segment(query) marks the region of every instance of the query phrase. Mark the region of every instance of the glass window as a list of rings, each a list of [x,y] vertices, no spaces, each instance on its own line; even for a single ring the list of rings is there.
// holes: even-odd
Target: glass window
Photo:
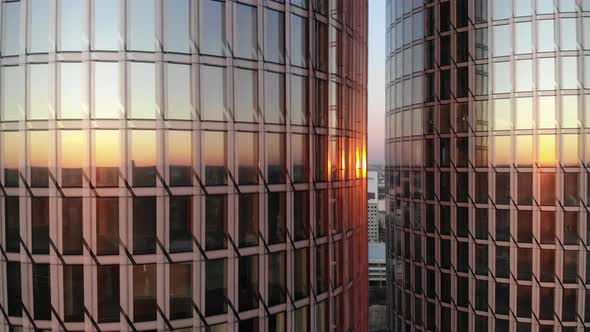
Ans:
[[[202,65],[200,68],[200,78],[201,86],[200,90],[201,102],[201,120],[218,121],[227,121],[226,114],[226,106],[225,99],[226,95],[225,80],[225,67],[207,66]]]
[[[577,39],[576,18],[563,18],[560,20],[561,24],[561,38],[560,43],[561,41],[560,50],[576,50],[577,46]]]
[[[494,147],[495,155],[494,159],[495,165],[501,167],[510,166],[512,162],[512,158],[511,157],[512,153],[511,136],[494,136]]]
[[[25,111],[25,74],[23,66],[9,66],[7,67],[2,67],[2,74],[1,72],[2,80],[2,112],[1,116],[3,121],[16,121],[24,119]]]
[[[266,8],[265,7],[264,52],[264,57],[265,61],[280,63],[284,63],[285,51],[285,22],[284,13]]]
[[[562,112],[562,128],[579,128],[580,122],[578,119],[578,96],[572,95],[563,95],[562,98],[562,106],[561,104]]]
[[[204,151],[203,151],[205,171],[205,179],[206,185],[223,185],[227,183],[226,170],[226,162],[227,158],[226,145],[226,132],[210,131],[203,131],[203,143]]]
[[[93,83],[93,90],[94,94],[93,103],[94,118],[103,119],[119,119],[123,111],[120,98],[119,69],[119,64],[114,62],[92,62],[94,82]]]
[[[531,0],[514,0],[515,4],[515,11],[514,16],[518,17],[521,16],[529,16],[531,15],[532,7]]]
[[[128,65],[128,72],[129,100],[128,118],[139,119],[154,119],[156,116],[156,81],[156,69],[154,63],[130,62]]]
[[[555,212],[551,211],[541,211],[541,217],[540,234],[541,238],[540,239],[541,243],[545,244],[550,243],[554,243],[555,231]]]
[[[5,213],[5,248],[7,252],[17,253],[20,252],[20,216],[19,197],[15,196],[15,197],[6,196],[4,199]]]
[[[166,100],[167,118],[177,120],[190,120],[192,116],[191,87],[191,66],[189,65],[166,63]]]
[[[539,107],[538,111],[539,119],[539,128],[555,128],[556,124],[555,103],[555,97],[551,96],[543,96],[539,98]]]
[[[50,83],[48,78],[49,76],[49,68],[47,64],[32,64],[28,66],[29,74],[29,91],[28,96],[29,114],[28,119],[33,120],[44,120],[48,119],[50,112],[50,102],[49,93]]]
[[[119,265],[97,265],[97,289],[102,290],[97,293],[97,303],[98,321],[99,323],[108,322],[118,322],[120,317],[120,302]]]
[[[2,23],[3,21],[2,52],[3,56],[17,55],[21,50],[21,45],[20,16],[20,2],[4,2],[2,10],[3,16]]]
[[[562,67],[561,72],[562,89],[578,89],[578,80],[577,78],[578,74],[577,65],[577,57],[562,57],[561,60]]]
[[[152,254],[156,254],[156,197],[133,197],[133,255]]]
[[[251,256],[243,256],[239,258],[239,283],[238,288],[239,292],[238,296],[239,306],[239,311],[244,311],[256,308],[258,307],[258,255],[253,255]]]
[[[516,76],[516,91],[519,92],[528,91],[532,91],[533,87],[533,64],[532,60],[517,60],[516,63],[516,72],[518,73]]]
[[[259,202],[257,193],[251,193],[247,194],[241,194],[238,196],[239,214],[239,237],[238,241],[240,247],[244,247],[253,246],[258,244],[258,235],[259,227],[258,223],[259,219]]]
[[[192,196],[171,196],[169,199],[169,222],[170,220],[169,229],[169,251],[173,253],[178,252],[188,252],[192,251],[193,232],[192,231],[193,207]]]
[[[511,1],[509,0],[496,0],[493,2],[494,6],[493,10],[494,12],[494,20],[510,18],[512,9]]]
[[[579,164],[580,160],[578,148],[579,136],[578,134],[563,134],[561,138],[562,153],[561,158],[561,164],[565,166],[576,166]]]
[[[276,133],[265,133],[266,151],[267,175],[267,180],[270,184],[285,183],[286,157],[286,139],[284,134]]]
[[[301,248],[295,250],[294,255],[294,296],[295,300],[304,298],[308,296],[309,278],[309,263],[308,248]]]
[[[120,136],[118,130],[96,130],[94,133],[94,146],[94,162],[96,169],[96,180],[95,182],[97,186],[118,186],[119,169],[120,159],[120,151],[119,147],[120,143]]]
[[[293,182],[297,183],[300,182],[306,182],[308,178],[308,138],[306,134],[291,134],[291,152],[292,166],[291,175]]]
[[[236,2],[235,5],[236,24],[234,24],[234,55],[237,57],[251,59],[257,59],[257,54],[258,43],[257,36],[257,7],[241,4]]]
[[[554,205],[556,197],[555,194],[556,190],[555,179],[555,173],[544,172],[540,174],[540,205]]]
[[[512,112],[511,108],[510,99],[495,99],[494,102],[494,130],[510,130],[512,127]]]
[[[49,264],[32,263],[32,270],[33,301],[34,319],[37,320],[51,320],[51,299],[50,276]]]
[[[28,51],[31,53],[45,53],[49,51],[50,42],[49,21],[50,13],[49,15],[50,0],[30,0],[30,22],[28,23],[29,27],[29,44]]]
[[[583,36],[583,48],[586,49],[590,49],[590,34],[586,33],[584,33]],[[583,31],[590,31],[590,17],[584,17],[583,20]],[[587,1],[589,4],[588,6],[590,7],[590,3],[589,1]],[[590,9],[589,7],[588,11],[590,11]]]
[[[328,281],[328,245],[318,246],[316,250],[316,291],[318,294],[327,291]]]
[[[517,237],[518,243],[532,243],[532,211],[520,210],[518,213]],[[532,251],[529,249],[519,249],[519,256],[522,251],[527,250]],[[532,260],[526,265],[532,265]],[[519,276],[522,271],[518,270]],[[528,276],[530,279],[530,270]],[[520,260],[519,262],[519,268],[520,266]],[[526,175],[530,175],[530,173]]]
[[[49,151],[51,151],[49,147],[50,141],[50,136],[48,131],[29,131],[29,155],[31,180],[31,186],[36,187],[48,187],[49,183],[49,172],[48,168],[49,164]]]
[[[533,166],[533,135],[517,135],[516,138],[516,162],[518,166]]]
[[[140,187],[154,187],[156,184],[156,172],[157,156],[156,149],[157,145],[156,132],[155,130],[131,130],[131,160],[132,166],[133,186]]]
[[[87,151],[87,147],[85,133],[80,130],[61,130],[61,156],[62,186],[67,187],[82,187],[82,180],[83,168],[85,168],[86,160],[85,152]]]
[[[0,163],[3,168],[4,178],[4,185],[7,187],[19,187],[19,172],[20,156],[24,150],[22,144],[24,141],[24,133],[17,131],[4,131],[0,136],[2,139],[2,153]]]
[[[584,87],[586,88],[590,88],[590,56],[585,56],[584,59],[584,74],[583,74],[585,78]],[[588,31],[590,31],[590,25],[589,23]]]
[[[226,237],[227,227],[227,195],[210,195],[205,198],[205,215],[206,219],[205,222],[206,232],[205,237],[206,239],[205,244],[206,250],[215,250],[227,248],[227,241]]]
[[[200,39],[199,49],[201,53],[220,56],[224,56],[225,42],[225,3],[220,1],[206,0],[201,1],[199,25]]]
[[[493,32],[494,32],[494,57],[501,56],[506,56],[511,54],[511,42],[510,44],[511,36],[511,30],[509,25],[500,25],[498,26],[494,26]]]
[[[291,37],[290,35],[291,46],[290,50],[291,64],[296,66],[305,67],[307,62],[307,56],[308,52],[307,43],[307,19],[293,14],[291,16]]]
[[[82,255],[83,251],[83,209],[82,198],[76,197],[62,198],[62,235],[63,247],[62,251],[64,255]]]
[[[98,197],[96,200],[96,219],[97,255],[119,255],[119,200],[115,197]],[[118,317],[118,309],[117,311],[117,319]],[[118,291],[117,293],[117,300],[118,298]]]
[[[511,75],[510,62],[498,62],[494,64],[494,93],[508,93],[512,90]]]
[[[538,62],[538,71],[539,75],[538,88],[540,90],[555,90],[555,58],[539,58],[537,64]]]
[[[539,146],[544,148],[539,152],[539,164],[542,166],[549,166],[547,167],[555,166],[557,158],[556,157],[556,150],[555,135],[539,135]]]
[[[167,147],[169,171],[169,182],[171,186],[188,186],[192,185],[193,168],[192,165],[192,135],[191,131],[170,130],[168,133]]]
[[[237,151],[238,167],[238,184],[258,184],[258,168],[259,164],[258,157],[258,134],[251,132],[236,132],[236,140],[238,147]]]
[[[156,264],[142,264],[133,266],[133,321],[138,322],[157,320],[157,302],[156,297],[157,283]]]
[[[268,331],[271,332],[279,332],[286,331],[286,313],[284,312],[278,312],[280,313],[272,314],[268,319]]]
[[[22,292],[21,267],[20,262],[16,262],[6,261],[6,283],[11,286],[6,288],[7,310],[9,316],[22,317]]]
[[[215,260],[207,260],[205,267],[205,292],[206,290],[205,299],[205,315],[208,316],[226,313],[227,311],[226,301],[227,291],[227,263],[226,259],[219,259]]]
[[[267,225],[268,229],[268,240],[269,244],[273,244],[285,242],[286,238],[286,192],[269,192],[267,196],[267,208],[268,216],[267,214],[268,221]]]
[[[190,28],[190,13],[191,13],[189,0],[164,0],[164,27],[165,41],[164,43],[165,51],[169,52],[188,53],[190,52],[190,48],[189,44],[190,40],[189,34]]]
[[[120,37],[119,28],[119,16],[120,0],[102,0],[98,1],[93,1],[94,7],[93,11],[94,17],[92,49],[97,50],[118,50]]]
[[[59,49],[61,51],[81,51],[83,37],[82,32],[84,31],[83,26],[83,1],[79,0],[61,0],[61,21],[59,25],[60,30]]]
[[[293,210],[294,235],[295,241],[304,240],[308,238],[309,218],[309,191],[295,191],[293,194]]]
[[[235,120],[241,122],[257,122],[258,106],[258,80],[257,71],[238,68],[234,68],[234,92],[235,114]]]
[[[170,277],[169,281],[170,293],[170,318],[172,320],[192,317],[193,308],[192,306],[193,302],[192,295],[192,263],[177,263],[175,264],[170,264]]]
[[[60,64],[61,100],[60,98],[61,108],[60,118],[65,119],[79,119],[84,117],[88,109],[88,105],[86,101],[86,93],[84,92],[83,83],[85,78],[84,71],[84,66],[82,63],[66,62],[62,62]]]
[[[291,99],[290,106],[291,120],[291,124],[296,125],[306,125],[307,121],[308,87],[307,79],[304,77],[295,75],[291,75]]]
[[[554,20],[539,20],[538,23],[538,41],[537,50],[540,52],[544,52],[553,51],[555,47],[554,28]]]
[[[516,41],[515,42],[515,53],[517,54],[532,53],[532,33],[531,22],[523,22],[521,23],[515,23],[515,29],[516,33],[515,34]]]
[[[269,306],[278,305],[276,304],[284,303],[286,299],[285,293],[286,287],[286,257],[285,252],[276,252],[268,255],[268,302]]]
[[[285,78],[284,74],[266,71],[264,79],[265,93],[264,92],[265,106],[264,104],[265,112],[265,122],[270,123],[278,123],[282,124],[285,123]]]
[[[516,98],[516,120],[515,129],[532,129],[534,124],[533,115],[532,98]]]
[[[63,276],[64,320],[67,322],[80,322],[84,321],[84,265],[63,265]]]
[[[155,8],[155,0],[129,0],[127,3],[128,7],[127,16],[128,50],[139,51],[154,52],[156,43],[155,32],[155,21],[156,17]]]

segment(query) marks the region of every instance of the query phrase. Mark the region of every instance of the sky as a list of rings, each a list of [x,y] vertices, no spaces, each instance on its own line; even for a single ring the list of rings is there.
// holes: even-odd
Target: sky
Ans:
[[[369,27],[368,68],[369,72],[368,79],[368,154],[369,164],[383,164],[385,157],[384,153],[385,111],[385,17],[385,0],[369,0]]]

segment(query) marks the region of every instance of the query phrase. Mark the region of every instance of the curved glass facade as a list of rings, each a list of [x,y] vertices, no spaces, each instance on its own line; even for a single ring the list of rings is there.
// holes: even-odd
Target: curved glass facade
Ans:
[[[367,1],[350,0],[232,1],[200,0],[13,0],[0,2],[0,312],[0,330],[107,331],[189,330],[193,331],[366,331],[366,129]]]
[[[590,325],[590,260],[589,256],[590,230],[588,207],[590,194],[590,0],[492,0],[410,1],[392,0],[387,2],[387,152],[389,293],[392,306],[390,321],[394,331],[427,330],[456,331],[580,331]]]

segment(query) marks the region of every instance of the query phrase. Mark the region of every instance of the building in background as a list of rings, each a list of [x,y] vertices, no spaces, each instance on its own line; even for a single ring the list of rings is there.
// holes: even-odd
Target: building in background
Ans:
[[[385,252],[385,243],[370,243],[368,252],[369,256],[369,332],[383,332],[387,331],[387,321],[388,315],[387,308],[387,291],[386,282],[387,278]]]
[[[0,330],[170,331],[367,331],[366,155],[367,0],[325,1],[97,0],[1,1],[0,80],[0,249]]]
[[[394,331],[423,330],[458,331],[580,331],[590,319],[590,292],[586,291],[589,278],[587,208],[590,192],[588,175],[590,130],[590,2],[570,0],[489,0],[415,1],[389,0],[387,4],[387,122],[388,274],[391,327]]]

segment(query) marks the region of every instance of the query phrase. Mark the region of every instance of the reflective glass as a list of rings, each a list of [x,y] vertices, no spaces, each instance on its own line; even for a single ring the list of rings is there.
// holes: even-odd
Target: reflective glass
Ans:
[[[120,317],[120,304],[119,265],[101,265],[97,267],[97,289],[101,290],[97,295],[97,304],[98,322],[118,322]]]
[[[516,79],[516,92],[532,91],[533,87],[533,60],[517,60],[516,63],[516,69],[517,75],[515,75]]]
[[[120,135],[118,130],[96,130],[94,140],[94,164],[96,168],[96,186],[117,186],[118,184],[120,157]]]
[[[13,131],[6,131],[1,134],[2,142],[2,158],[0,161],[4,170],[4,185],[7,187],[18,187],[19,183],[19,166],[21,162],[20,159],[23,155],[25,150],[23,144],[25,136],[23,132]]]
[[[170,277],[169,281],[170,293],[169,297],[170,305],[170,320],[179,319],[192,317],[193,310],[192,289],[193,291],[192,282],[192,263],[177,263],[175,264],[170,264]]]
[[[50,214],[49,197],[33,197],[31,200],[30,216],[31,214],[31,227],[30,231],[32,244],[31,248],[32,254],[49,254],[49,249],[50,245],[49,242],[50,238],[49,233],[49,216]]]
[[[291,43],[290,53],[291,63],[293,65],[302,67],[306,66],[308,50],[307,47],[307,19],[299,16],[291,14],[291,25],[290,29],[291,33],[290,39]]]
[[[227,213],[227,195],[210,195],[205,198],[205,250],[218,250],[227,248],[227,243],[226,234],[228,226]]]
[[[516,98],[516,122],[515,129],[532,129],[534,123],[532,98]]]
[[[512,111],[510,101],[510,99],[498,99],[494,101],[494,130],[510,130],[512,127]]]
[[[119,255],[119,199],[116,197],[101,197],[96,199],[96,232],[97,242],[96,246],[97,250],[97,255]],[[120,296],[116,296],[117,300]]]
[[[193,200],[191,196],[171,196],[169,202],[169,249],[171,253],[182,252],[188,252],[192,251],[193,245],[193,229],[192,225],[193,219]]]
[[[156,197],[150,196],[138,196],[133,197],[132,214],[133,214],[132,235],[133,255],[154,254],[156,253],[156,218],[157,214],[156,205]]]
[[[30,0],[30,22],[28,23],[30,28],[29,33],[29,42],[28,51],[31,53],[44,53],[48,52],[50,44],[49,21],[50,16],[49,12],[51,0]]]
[[[291,124],[294,125],[306,125],[307,121],[307,107],[308,103],[307,92],[308,90],[307,79],[304,77],[296,75],[291,75],[291,97],[290,95],[291,103],[290,102]]]
[[[268,255],[268,297],[269,305],[274,305],[284,303],[286,299],[285,293],[286,285],[286,257],[285,252],[279,252]]]
[[[61,21],[59,26],[60,30],[59,46],[59,50],[64,51],[80,51],[82,48],[82,41],[84,36],[82,34],[83,28],[83,1],[79,0],[61,0],[60,5],[61,3]]]
[[[258,106],[258,73],[254,70],[235,68],[234,71],[234,102],[235,120],[241,122],[257,122]]]
[[[511,15],[511,10],[512,6],[511,4],[511,0],[495,0],[493,1],[494,9],[493,7],[494,16],[494,20],[503,19],[509,18]]]
[[[238,196],[239,218],[239,226],[238,224],[239,235],[238,242],[240,247],[244,247],[253,246],[258,244],[258,231],[259,227],[258,223],[259,219],[259,206],[258,193],[254,193],[250,194],[242,194]]]
[[[512,152],[511,137],[509,136],[495,136],[494,145],[495,156],[494,161],[496,166],[510,166],[512,162],[511,156]]]
[[[510,55],[511,51],[511,42],[510,44],[511,36],[511,32],[510,25],[500,25],[498,26],[494,26],[493,32],[494,32],[494,57],[501,56],[505,56]]]
[[[84,272],[83,265],[63,265],[63,282],[64,314],[64,320],[67,322],[84,322]]]
[[[266,150],[267,176],[267,181],[272,184],[279,183],[285,183],[286,157],[286,139],[284,134],[278,133],[265,133]]]
[[[4,240],[6,252],[16,253],[20,253],[20,206],[19,197],[15,196],[5,196],[4,199],[5,212],[4,216],[5,228]]]
[[[285,78],[284,74],[265,71],[264,82],[265,94],[264,92],[265,103],[264,107],[265,115],[265,123],[285,123]]]
[[[119,64],[114,62],[92,62],[94,79],[93,84],[93,106],[94,118],[101,119],[117,119],[121,117],[123,111],[121,101],[120,99]]]
[[[538,40],[537,51],[542,52],[553,51],[555,47],[554,34],[554,20],[539,20],[538,23]]]
[[[308,165],[308,139],[306,134],[300,135],[296,134],[292,134],[291,139],[291,154],[292,164],[291,177],[294,182],[306,182],[308,177],[307,173]]]
[[[561,30],[560,50],[575,50],[577,47],[577,38],[576,20],[578,19],[572,18],[561,18],[561,27],[560,32]]]
[[[215,260],[208,260],[205,265],[205,315],[210,316],[225,313],[227,312],[226,298],[227,294],[227,263],[226,259],[217,259]],[[226,325],[224,329],[228,329]],[[220,330],[224,332],[228,330]],[[214,331],[217,332],[216,328]]]
[[[60,111],[60,119],[77,119],[84,118],[88,112],[87,93],[85,93],[84,85],[84,81],[86,77],[85,72],[85,64],[74,62],[63,62],[59,64],[60,70],[60,80],[61,84],[60,89],[60,102],[61,106]]]
[[[200,68],[200,75],[201,113],[201,120],[218,121],[226,121],[226,107],[225,98],[226,94],[225,81],[225,67],[207,66],[202,65]]]
[[[270,192],[267,196],[267,222],[268,236],[267,240],[269,244],[285,243],[286,237],[286,192]]]
[[[533,135],[517,135],[516,138],[516,164],[519,166],[531,166],[533,163]]]
[[[46,64],[32,64],[28,66],[29,74],[29,89],[28,98],[29,114],[28,119],[33,120],[45,120],[49,118],[50,112],[50,91],[49,70],[49,66]]]
[[[562,89],[578,89],[578,74],[577,57],[561,57],[561,85]]]
[[[519,16],[529,16],[531,15],[532,5],[531,0],[514,0],[515,4],[515,11],[514,16],[518,17]]]
[[[16,121],[24,119],[25,111],[25,80],[24,67],[20,66],[9,66],[7,67],[2,67],[1,77],[2,79],[2,83],[1,87],[2,91],[1,95],[2,105],[1,112],[2,110],[1,119],[4,121]]]
[[[234,56],[242,58],[253,59],[257,59],[257,49],[258,45],[257,34],[257,8],[255,7],[235,2],[236,14],[236,23],[234,26]]]
[[[156,151],[157,145],[156,130],[131,130],[131,160],[132,168],[133,186],[142,186],[153,187],[156,183],[156,175],[157,155]]]
[[[258,134],[251,132],[238,132],[236,135],[237,150],[238,176],[238,184],[258,184],[258,167],[259,163],[258,152]]]
[[[284,13],[266,8],[265,7],[264,40],[264,57],[265,61],[280,63],[284,63],[285,53],[285,22]]]
[[[256,308],[258,307],[258,303],[257,299],[258,293],[258,256],[254,255],[250,256],[243,256],[239,258],[239,288],[239,310],[244,311]],[[239,330],[242,330],[241,325]]]
[[[118,50],[121,37],[119,30],[119,16],[120,0],[102,0],[98,1],[93,1],[94,7],[93,12],[94,16],[93,29],[93,38],[92,49],[97,50]]]
[[[539,145],[539,164],[542,166],[546,166],[551,167],[556,165],[556,150],[555,135],[538,135]],[[553,203],[549,204],[553,206]]]
[[[192,169],[192,131],[169,130],[167,140],[167,147],[169,171],[169,184],[172,186],[185,186],[192,185]]]
[[[87,165],[87,159],[86,152],[88,149],[86,134],[80,130],[61,130],[61,158],[62,186],[67,187],[82,187],[82,174],[83,170]]]
[[[204,131],[202,139],[203,153],[203,162],[205,169],[205,185],[225,185],[227,180],[226,173],[226,162],[227,158],[226,145],[226,133],[218,131]]]
[[[590,34],[586,33],[584,33],[583,36],[583,40],[582,44],[584,49],[590,49]],[[583,31],[590,31],[590,17],[584,17],[583,20]],[[590,8],[587,10],[590,11]],[[588,6],[590,7],[590,3]]]
[[[20,20],[20,2],[4,2],[2,10],[3,16],[2,23],[3,21],[2,36],[2,55],[4,56],[17,55],[21,49],[20,35],[21,37]]]
[[[156,296],[157,284],[157,277],[156,264],[141,264],[133,266],[133,320],[136,322],[140,322],[156,320],[157,316],[157,301]]]
[[[31,177],[31,185],[35,187],[47,187],[49,179],[48,169],[49,163],[49,152],[54,150],[49,146],[52,146],[49,133],[48,131],[29,131],[29,142],[28,146]]]
[[[578,113],[578,96],[573,95],[569,96],[562,96],[562,102],[561,106],[562,112],[561,111],[562,117],[562,128],[576,128],[579,126]]]
[[[164,0],[164,32],[165,36],[164,43],[165,51],[169,52],[190,53],[190,39],[189,35],[190,27],[190,13],[191,13],[189,0]]]
[[[579,138],[579,134],[562,134],[561,139],[561,145],[562,149],[561,158],[561,164],[565,166],[577,166],[580,161],[578,148]]]
[[[539,14],[545,14],[552,13],[554,8],[554,1],[552,0],[536,0],[537,4],[537,8],[536,13]]]
[[[551,96],[545,96],[539,97],[538,106],[538,110],[539,128],[555,128],[556,122],[555,97]]]
[[[128,80],[129,92],[127,117],[133,119],[152,119],[156,118],[156,78],[155,63],[137,62],[132,62],[128,64]]]
[[[512,90],[511,77],[510,62],[498,62],[494,64],[494,93],[507,93]]]
[[[208,0],[201,1],[199,21],[200,23],[199,27],[200,37],[199,49],[201,53],[220,56],[224,55],[225,43],[225,4],[224,2]]]
[[[190,120],[192,117],[192,112],[191,93],[192,89],[191,82],[191,66],[189,65],[166,63],[166,113],[168,119],[181,120]]]
[[[538,90],[555,90],[555,58],[538,58]]]
[[[532,33],[531,22],[524,22],[520,23],[515,23],[515,53],[517,54],[532,53]]]
[[[151,52],[155,50],[156,41],[155,34],[155,21],[156,17],[155,8],[155,0],[129,0],[127,3],[127,31],[128,37],[127,46],[129,50]]]

